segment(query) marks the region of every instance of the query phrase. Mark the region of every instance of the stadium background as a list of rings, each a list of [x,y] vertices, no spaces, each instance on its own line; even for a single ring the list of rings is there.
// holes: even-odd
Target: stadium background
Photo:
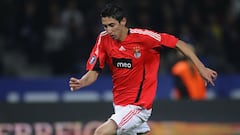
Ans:
[[[85,63],[98,33],[103,30],[100,22],[99,11],[106,1],[102,0],[91,0],[87,1],[73,0],[1,0],[0,5],[0,100],[0,133],[4,130],[9,129],[13,132],[26,132],[30,129],[35,131],[34,123],[45,122],[53,126],[57,121],[80,122],[83,128],[88,122],[105,120],[111,111],[111,81],[110,74],[107,68],[103,72],[100,79],[93,85],[78,92],[69,92],[68,83],[69,76],[74,76],[79,77],[85,73]],[[129,1],[123,0],[118,2],[124,7],[128,16],[128,23],[129,27],[137,27],[153,29],[157,31],[170,33],[193,45],[196,49],[198,55],[206,65],[218,71],[219,77],[216,81],[216,86],[212,87],[208,86],[208,100],[199,102],[172,101],[171,97],[172,83],[172,79],[169,70],[173,61],[173,52],[167,48],[163,48],[162,52],[161,67],[159,71],[159,85],[156,100],[156,111],[150,121],[158,123],[152,126],[154,134],[176,134],[175,132],[186,134],[200,134],[204,135],[227,134],[239,134],[240,111],[239,110],[240,88],[240,55],[239,51],[240,47],[240,0],[134,0]],[[193,128],[192,133],[187,133],[189,125]],[[16,129],[21,129],[21,127],[31,127],[21,131],[16,131]],[[96,113],[102,114],[98,118]],[[23,123],[20,127],[17,123]],[[56,112],[53,108],[58,108]],[[82,117],[80,114],[87,115]],[[181,109],[179,111],[173,108]]]

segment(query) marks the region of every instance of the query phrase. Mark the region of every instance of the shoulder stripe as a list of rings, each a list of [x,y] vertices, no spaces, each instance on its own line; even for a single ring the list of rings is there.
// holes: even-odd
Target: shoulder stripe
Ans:
[[[103,36],[107,35],[107,33],[108,32],[104,31],[100,33],[97,41],[97,47],[95,51],[95,53],[98,57],[99,49],[99,45]]]
[[[100,36],[104,36],[108,34],[107,33],[106,31],[102,31],[100,34]]]
[[[136,33],[140,34],[147,35],[155,39],[160,42],[161,41],[161,37],[160,34],[157,33],[149,30],[141,29],[130,29],[131,34],[132,33]]]

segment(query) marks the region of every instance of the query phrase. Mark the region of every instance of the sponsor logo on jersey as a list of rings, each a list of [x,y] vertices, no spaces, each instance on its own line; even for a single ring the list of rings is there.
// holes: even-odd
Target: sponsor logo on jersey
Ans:
[[[131,59],[119,58],[121,59],[117,58],[113,58],[112,61],[113,61],[113,65],[118,68],[123,68],[132,69],[133,64],[132,66],[132,60]]]
[[[93,64],[96,60],[96,56],[92,56],[89,62],[91,64]]]

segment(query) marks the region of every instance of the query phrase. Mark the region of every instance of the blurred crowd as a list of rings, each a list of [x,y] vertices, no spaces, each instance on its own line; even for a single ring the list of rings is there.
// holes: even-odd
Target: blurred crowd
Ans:
[[[58,76],[74,74],[81,74],[85,72],[85,64],[93,45],[99,32],[103,30],[100,20],[100,9],[105,5],[105,0],[91,0],[87,1],[77,0],[2,0],[0,3],[1,7],[0,20],[0,76],[6,76],[25,77],[32,76],[36,77],[41,76]],[[240,63],[237,58],[240,58],[240,24],[240,0],[119,0],[120,5],[125,9],[128,17],[128,23],[129,27],[136,27],[152,29],[159,32],[164,32],[172,34],[191,44],[196,50],[197,54],[205,64],[216,70],[221,74],[235,74],[240,73]],[[160,73],[168,73],[173,58],[170,49],[162,48],[162,57]],[[108,73],[107,68],[104,73]]]

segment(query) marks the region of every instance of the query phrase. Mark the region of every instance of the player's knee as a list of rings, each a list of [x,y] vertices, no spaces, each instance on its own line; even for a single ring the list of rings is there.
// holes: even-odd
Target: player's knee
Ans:
[[[100,129],[102,128],[97,128],[94,133],[94,135],[105,135],[104,130]]]
[[[103,128],[97,128],[94,133],[94,135],[109,135],[113,134],[113,132],[107,129]]]
[[[116,134],[116,128],[114,127],[115,126],[110,123],[112,122],[107,122],[105,123],[99,127],[95,130],[94,135],[112,135]]]

